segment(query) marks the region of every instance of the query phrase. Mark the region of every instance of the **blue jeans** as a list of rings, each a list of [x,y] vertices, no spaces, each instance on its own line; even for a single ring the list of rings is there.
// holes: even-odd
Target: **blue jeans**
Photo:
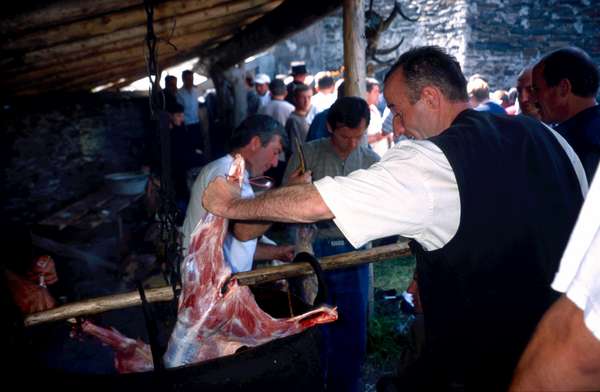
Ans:
[[[360,266],[324,272],[328,291],[327,303],[337,306],[339,317],[336,322],[320,326],[323,337],[323,345],[321,353],[325,370],[328,391],[337,391],[350,392],[359,391],[361,367],[366,353],[367,315],[369,280],[368,264]],[[312,245],[317,258],[351,251],[355,249],[345,240],[317,239]]]

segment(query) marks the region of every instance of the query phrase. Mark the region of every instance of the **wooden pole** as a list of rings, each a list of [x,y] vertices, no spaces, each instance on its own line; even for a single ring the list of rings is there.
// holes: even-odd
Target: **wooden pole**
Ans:
[[[366,66],[365,51],[366,47],[364,13],[364,0],[343,0],[343,20],[344,52],[345,77],[344,86],[346,96],[355,96],[364,98],[366,94]]]
[[[46,311],[35,313],[25,317],[24,326],[32,326],[38,324],[105,312],[111,310],[134,306],[141,304],[138,291],[90,299],[69,304]],[[411,255],[410,249],[404,244],[394,244],[361,251],[357,251],[321,258],[321,265],[323,270],[331,270],[391,259]],[[309,263],[301,262],[254,270],[233,275],[241,285],[252,285],[292,277],[309,275],[313,273]],[[173,293],[171,287],[163,287],[146,290],[146,297],[149,302],[156,302],[173,300]]]

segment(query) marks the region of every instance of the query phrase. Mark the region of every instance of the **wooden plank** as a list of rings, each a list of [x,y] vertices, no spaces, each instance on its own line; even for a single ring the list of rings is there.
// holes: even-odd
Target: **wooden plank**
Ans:
[[[113,196],[108,190],[102,189],[101,191],[93,193],[61,210],[47,218],[39,222],[40,225],[51,226],[58,228],[58,230],[62,230],[66,227],[75,223],[91,210],[100,208],[108,202]]]
[[[42,29],[54,25],[68,23],[83,18],[87,18],[112,12],[117,10],[140,5],[140,0],[97,0],[91,1],[71,0],[63,1],[52,3],[31,11],[19,13],[2,19],[2,23],[0,23],[0,31],[2,35],[6,35],[10,34],[15,35],[31,29]]]
[[[33,79],[14,87],[17,92],[26,90],[30,88],[37,91],[52,90],[55,86],[62,89],[66,89],[78,85],[85,84],[89,81],[95,86],[103,84],[101,76],[109,74],[108,79],[115,81],[119,79],[121,74],[126,74],[128,69],[133,71],[137,68],[142,76],[146,73],[146,61],[144,55],[144,42],[140,41],[137,46],[114,53],[90,57],[82,62],[86,65],[78,69],[72,69],[65,66],[53,69],[53,73],[48,75],[41,80]],[[172,57],[182,58],[179,54],[187,52],[194,52],[190,49],[195,49],[199,43],[209,43],[212,39],[220,37],[229,32],[232,27],[224,27],[201,32],[187,36],[175,38],[171,42],[177,46],[178,51],[163,41],[159,42],[158,48],[159,54],[159,64],[163,69],[176,63],[167,61]],[[10,86],[3,83],[3,89],[12,90]],[[193,57],[193,53],[190,53],[187,58]]]
[[[366,94],[366,62],[365,55],[366,45],[364,25],[364,0],[343,0],[344,55],[345,75],[344,87],[346,96],[355,96],[365,98]]]
[[[90,37],[29,51],[23,54],[22,63],[40,68],[46,67],[53,64],[70,62],[72,58],[79,59],[85,57],[93,52],[97,54],[129,47],[136,41],[143,41],[146,33],[146,25],[144,24],[102,35]],[[243,23],[244,19],[269,12],[278,5],[281,1],[260,0],[256,6],[248,8],[236,8],[232,10],[226,10],[223,6],[222,14],[211,14],[208,18],[203,10],[176,17],[168,18],[155,22],[154,26],[157,37],[164,40],[175,37],[183,36],[204,30],[208,30],[226,25],[233,25],[237,23]],[[20,73],[28,69],[19,68]]]
[[[138,292],[126,293],[91,299],[61,306],[50,310],[33,314],[26,317],[24,321],[25,326],[32,326],[38,324],[84,316],[141,304]],[[391,259],[410,255],[410,249],[404,244],[394,244],[366,250],[350,252],[333,256],[321,258],[321,265],[324,270],[331,270]],[[247,285],[262,283],[297,276],[306,276],[312,274],[312,269],[308,263],[293,263],[280,266],[265,268],[242,273],[234,274],[240,284]],[[173,299],[172,287],[163,287],[146,290],[146,296],[149,302],[169,301]]]
[[[144,192],[140,194],[127,196],[125,195],[114,195],[101,209],[92,211],[84,216],[77,222],[73,224],[74,228],[82,230],[90,230],[104,223],[116,220],[121,211],[127,208],[144,196]]]
[[[85,51],[74,56],[69,57],[57,56],[53,57],[53,65],[43,61],[35,66],[35,69],[29,69],[25,66],[11,72],[6,72],[6,77],[2,83],[3,87],[9,89],[13,86],[23,88],[41,83],[46,79],[57,76],[67,79],[72,79],[78,76],[75,72],[84,72],[92,67],[107,69],[99,64],[114,63],[137,56],[142,62],[144,51],[144,34],[134,39],[121,42],[117,45],[99,48],[95,53]],[[236,16],[224,18],[229,24],[214,25],[210,24],[206,25],[200,24],[189,29],[179,29],[178,34],[174,34],[169,41],[179,49],[184,50],[191,46],[196,46],[200,43],[229,33],[255,20],[259,16],[243,17]],[[161,39],[158,46],[159,52],[165,51],[169,54],[176,49],[169,45],[166,39]]]
[[[139,7],[123,10],[118,10],[105,15],[60,25],[29,33],[5,43],[1,46],[7,50],[38,48],[90,37],[113,33],[121,29],[144,25],[146,21],[146,15],[142,2]],[[183,0],[181,1],[171,1],[158,4],[154,10],[154,21],[157,22],[163,19],[186,14],[193,11],[203,11],[203,18],[209,18],[215,15],[221,16],[237,9],[253,7],[263,0],[236,0],[232,1],[224,0]]]

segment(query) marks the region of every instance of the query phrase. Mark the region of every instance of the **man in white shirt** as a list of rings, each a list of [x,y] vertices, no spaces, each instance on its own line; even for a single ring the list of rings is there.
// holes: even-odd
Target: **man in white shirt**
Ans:
[[[345,177],[326,177],[310,185],[299,185],[268,192],[252,200],[239,199],[239,191],[226,182],[218,179],[208,186],[203,198],[203,205],[212,213],[230,218],[294,222],[311,222],[331,218],[353,246],[358,247],[373,239],[396,235],[412,238],[411,247],[417,259],[420,295],[426,322],[426,351],[420,361],[385,387],[430,390],[468,389],[473,390],[503,390],[509,385],[513,369],[536,324],[557,296],[548,286],[558,266],[560,249],[566,245],[570,229],[575,222],[587,185],[581,164],[565,140],[542,124],[530,118],[498,116],[470,109],[464,76],[457,61],[438,47],[427,46],[413,49],[401,55],[386,77],[384,94],[394,118],[395,131],[407,133],[415,139],[400,142],[368,170],[358,170]]]
[[[254,86],[259,100],[259,105],[258,109],[266,105],[270,102],[271,98],[269,90],[269,85],[271,81],[270,77],[263,73],[261,73],[255,76],[254,82]]]
[[[383,133],[383,119],[376,105],[379,102],[380,88],[379,82],[373,78],[367,78],[367,84],[366,91],[367,93],[366,100],[369,106],[371,120],[367,132],[369,145],[381,158],[385,154],[392,145],[393,137],[393,133]]]
[[[287,93],[286,87],[283,81],[279,79],[275,79],[269,85],[271,100],[266,105],[259,108],[258,113],[268,115],[272,117],[284,126],[291,113],[295,110],[294,106],[285,100]]]
[[[600,390],[600,175],[596,174],[562,259],[560,267],[552,285],[554,289],[564,294],[545,314],[520,361],[510,391],[531,391],[556,390],[565,391]]]
[[[223,157],[208,164],[204,167],[196,179],[192,188],[189,204],[183,226],[183,240],[184,254],[186,254],[192,232],[200,220],[207,213],[201,203],[202,195],[207,185],[216,177],[223,177],[227,175],[235,154],[241,154],[245,161],[247,170],[244,174],[244,178],[241,193],[242,197],[249,198],[255,197],[249,181],[250,176],[260,176],[267,170],[277,164],[279,154],[287,140],[282,126],[270,117],[261,115],[247,117],[234,132],[229,143],[231,152]],[[276,246],[264,244],[257,244],[257,239],[271,226],[267,224],[248,224],[236,221],[233,225],[233,230],[226,236],[224,244],[224,258],[230,265],[234,273],[247,271],[252,268],[253,260],[269,260],[276,259],[284,261],[289,261],[293,255],[293,246]]]
[[[317,114],[330,107],[334,103],[337,98],[337,94],[335,92],[335,83],[332,77],[328,76],[324,76],[318,80],[317,84],[317,88],[318,92],[313,96],[311,102],[314,107]]]

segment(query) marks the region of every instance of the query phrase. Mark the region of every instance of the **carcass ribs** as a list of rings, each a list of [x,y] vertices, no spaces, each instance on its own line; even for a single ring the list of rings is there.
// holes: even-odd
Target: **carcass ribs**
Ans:
[[[257,304],[253,295],[248,287],[239,285],[230,268],[224,259],[223,246],[228,224],[226,219],[207,213],[197,226],[191,236],[189,254],[182,264],[182,290],[178,306],[178,318],[168,344],[167,350],[163,358],[166,367],[175,367],[199,362],[235,353],[239,348],[256,346],[278,338],[295,334],[315,325],[331,322],[337,319],[337,309],[324,306],[293,318],[283,319],[275,319],[263,311]],[[141,342],[124,337],[116,332],[88,324],[84,330],[98,337],[118,351],[115,360],[116,369],[121,373],[141,371],[152,369],[152,357],[149,347]],[[230,170],[229,178],[241,182],[244,174],[244,162],[241,156],[237,155]]]

